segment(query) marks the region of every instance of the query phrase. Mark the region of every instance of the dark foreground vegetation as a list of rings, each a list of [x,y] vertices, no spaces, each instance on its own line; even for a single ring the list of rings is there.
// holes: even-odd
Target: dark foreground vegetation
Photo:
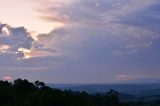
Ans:
[[[118,94],[118,92],[111,90],[108,92],[104,94],[89,94],[85,92],[74,92],[70,90],[63,91],[58,89],[54,89],[47,86],[45,86],[45,83],[38,81],[34,81],[36,82],[32,83],[27,80],[18,79],[13,82],[4,81],[0,81],[0,106],[160,106],[160,101],[150,102],[140,102],[142,101],[134,102],[127,102],[123,103],[119,101]]]

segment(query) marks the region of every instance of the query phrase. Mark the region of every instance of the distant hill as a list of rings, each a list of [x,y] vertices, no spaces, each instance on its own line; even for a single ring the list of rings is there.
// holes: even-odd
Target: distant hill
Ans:
[[[160,94],[160,84],[87,84],[89,85],[85,84],[87,85],[79,84],[49,84],[50,87],[55,88],[66,89],[70,89],[74,91],[85,91],[90,93],[101,92],[101,93],[109,91],[111,89],[113,89],[117,91],[131,94],[138,95],[150,95],[150,93],[153,94]]]
[[[120,94],[120,98],[122,101],[126,101],[126,100],[128,101],[133,100],[131,101],[138,100],[146,100],[151,99],[149,100],[160,98],[160,84],[156,83],[157,84],[92,84],[88,85],[76,84],[50,84],[49,86],[54,88],[58,88],[63,90],[70,89],[74,91],[85,91],[89,93],[105,93],[109,91],[111,89],[113,89],[119,92]]]

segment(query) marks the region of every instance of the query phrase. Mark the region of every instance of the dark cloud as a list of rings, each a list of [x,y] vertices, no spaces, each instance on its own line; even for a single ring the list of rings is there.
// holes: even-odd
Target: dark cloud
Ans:
[[[65,57],[69,60],[66,64],[65,61],[62,66],[67,68],[68,72],[73,73],[73,70],[77,70],[76,73],[83,76],[83,75],[90,78],[91,82],[95,77],[96,72],[99,72],[99,76],[105,77],[114,76],[121,74],[135,74],[132,72],[136,71],[135,77],[142,77],[145,71],[141,72],[141,75],[139,75],[137,70],[142,69],[144,70],[148,68],[148,64],[153,64],[157,63],[149,60],[157,60],[159,56],[157,47],[155,43],[159,41],[160,33],[157,26],[159,25],[159,14],[154,13],[159,10],[157,6],[158,1],[154,0],[148,0],[145,2],[142,0],[123,0],[125,1],[117,0],[109,1],[103,0],[100,1],[96,0],[83,0],[74,2],[69,5],[61,7],[55,7],[51,5],[46,9],[47,13],[54,17],[54,13],[58,13],[62,15],[66,15],[69,17],[69,21],[63,28],[51,33],[47,35],[49,39],[45,40],[51,42],[50,47],[54,45],[54,48],[62,52]],[[101,79],[96,79],[97,81],[102,82],[113,78],[103,78]],[[138,59],[147,58],[145,62]],[[63,72],[66,68],[62,68],[59,72]],[[67,78],[70,82],[72,80]],[[155,70],[159,69],[158,66]]]
[[[33,40],[31,37],[29,32],[23,27],[12,27],[6,24],[1,24],[0,27],[1,25],[0,32],[1,30],[0,41],[0,45],[5,45],[10,47],[6,50],[6,54],[7,53],[14,55],[19,54],[18,56],[23,57],[23,54],[19,53],[18,54],[18,49],[21,48],[31,49]],[[6,28],[5,29],[5,30],[2,29]]]

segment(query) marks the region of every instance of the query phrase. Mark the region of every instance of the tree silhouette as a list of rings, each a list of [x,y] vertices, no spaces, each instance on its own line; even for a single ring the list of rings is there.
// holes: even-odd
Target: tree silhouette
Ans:
[[[106,95],[105,98],[106,96],[106,101],[108,101],[109,105],[112,106],[118,106],[119,104],[119,96],[118,98],[119,94],[117,91],[111,89]]]
[[[25,80],[19,79],[18,79],[14,81],[13,86],[16,90],[27,92],[31,91],[35,88],[34,84],[29,82],[28,80],[24,79]]]
[[[45,87],[45,83],[43,82],[41,82],[37,80],[38,81],[35,81],[34,85],[35,84],[37,88],[41,88]]]
[[[59,89],[51,88],[47,86],[46,87],[44,82],[42,82],[38,81],[38,80],[33,83],[25,79],[16,79],[13,83],[6,81],[0,81],[0,106],[160,106],[160,97],[159,100],[146,102],[142,101],[124,102],[120,102],[119,99],[119,93],[116,91],[111,89],[110,91],[104,94],[102,93],[90,94],[86,92],[76,92],[69,90],[64,90],[64,91]]]

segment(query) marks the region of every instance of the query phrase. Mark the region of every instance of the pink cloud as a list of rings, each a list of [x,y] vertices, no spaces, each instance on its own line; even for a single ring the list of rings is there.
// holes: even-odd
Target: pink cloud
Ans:
[[[13,79],[12,78],[11,76],[4,76],[3,79],[4,80],[8,81]]]
[[[128,80],[133,79],[131,77],[124,75],[117,75],[116,77],[115,75],[115,80],[120,80],[118,81],[123,80]]]

